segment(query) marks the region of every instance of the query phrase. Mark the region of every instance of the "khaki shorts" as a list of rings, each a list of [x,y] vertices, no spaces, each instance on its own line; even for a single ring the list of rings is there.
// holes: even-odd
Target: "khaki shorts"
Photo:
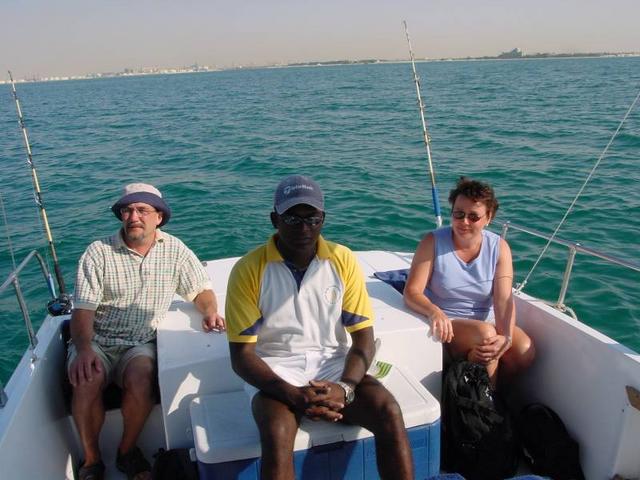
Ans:
[[[157,357],[156,350],[156,344],[155,341],[144,344],[135,346],[115,345],[117,346],[102,346],[95,342],[91,344],[93,350],[97,354],[101,361],[105,370],[105,377],[108,383],[115,383],[122,388],[123,383],[123,375],[129,362],[136,357],[141,356],[146,356],[152,358],[155,362]],[[66,366],[68,375],[70,365],[77,356],[77,351],[74,344],[70,342],[68,350]]]

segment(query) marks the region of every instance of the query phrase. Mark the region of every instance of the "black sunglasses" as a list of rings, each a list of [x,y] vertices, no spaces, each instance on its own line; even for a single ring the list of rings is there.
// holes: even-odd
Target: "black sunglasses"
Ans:
[[[322,223],[324,219],[324,215],[317,215],[306,217],[302,217],[297,215],[289,214],[279,214],[280,217],[284,223],[290,226],[296,226],[304,223],[309,226],[314,227],[318,226]]]
[[[469,213],[468,214],[462,211],[458,210],[455,211],[452,211],[452,217],[457,220],[462,220],[466,217],[471,223],[475,223],[477,222],[487,214],[481,216],[473,212]]]

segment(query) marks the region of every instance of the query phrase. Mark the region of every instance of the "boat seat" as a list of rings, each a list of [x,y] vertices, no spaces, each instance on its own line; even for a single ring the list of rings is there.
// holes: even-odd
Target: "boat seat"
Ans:
[[[234,478],[257,479],[261,452],[259,433],[252,415],[249,398],[243,389],[230,392],[210,394],[193,397],[190,406],[191,429],[193,433],[195,452],[201,479]],[[375,462],[375,451],[373,434],[362,427],[343,423],[315,422],[303,417],[294,441],[294,463],[297,478],[318,478],[317,471],[328,471],[333,468],[334,474],[321,477],[347,479],[378,478]],[[399,367],[381,362],[381,381],[394,395],[401,406],[413,453],[416,478],[428,478],[439,471],[440,430],[440,404],[415,378]],[[341,472],[338,477],[335,472]]]
[[[68,377],[66,369],[66,361],[69,342],[71,337],[70,330],[70,320],[66,320],[61,323],[60,330],[61,338],[64,343],[64,356],[62,368],[64,369],[64,378],[62,387],[66,405],[69,412],[71,411],[71,402],[73,390]],[[103,393],[103,401],[105,410],[112,410],[121,408],[122,398],[122,389],[112,382],[105,389]],[[156,376],[155,400],[154,404],[159,404],[159,389]]]

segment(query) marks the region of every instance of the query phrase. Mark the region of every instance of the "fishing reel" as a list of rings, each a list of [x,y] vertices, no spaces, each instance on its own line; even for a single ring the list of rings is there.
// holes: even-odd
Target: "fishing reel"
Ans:
[[[53,316],[57,316],[69,314],[72,312],[73,307],[73,303],[72,298],[67,294],[63,293],[47,303],[47,309],[49,313]]]

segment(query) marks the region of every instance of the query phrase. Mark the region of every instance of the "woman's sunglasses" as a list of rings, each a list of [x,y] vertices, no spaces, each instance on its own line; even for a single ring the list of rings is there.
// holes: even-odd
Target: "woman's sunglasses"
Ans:
[[[485,214],[481,216],[473,212],[469,213],[468,214],[462,211],[458,210],[454,211],[452,211],[452,217],[457,220],[462,220],[466,217],[471,223],[475,223],[485,216],[487,215]]]

